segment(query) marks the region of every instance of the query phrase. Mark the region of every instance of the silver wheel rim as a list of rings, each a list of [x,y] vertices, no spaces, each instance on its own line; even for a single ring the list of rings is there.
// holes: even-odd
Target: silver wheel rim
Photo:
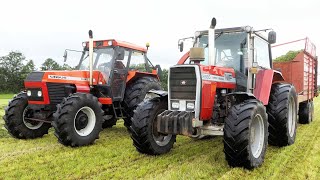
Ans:
[[[95,126],[96,122],[96,117],[94,111],[89,107],[85,106],[85,107],[80,108],[77,112],[74,119],[74,128],[77,134],[81,136],[86,136],[90,134],[93,130]],[[88,121],[86,126],[85,127],[81,129],[77,129],[76,126],[76,119],[79,112],[84,112],[82,113],[86,114],[87,118]]]
[[[260,155],[262,151],[264,144],[264,140],[265,132],[263,119],[261,115],[259,114],[257,114],[253,119],[252,123],[251,121],[250,134],[250,145],[252,153],[252,155],[256,158],[258,158]]]
[[[26,113],[28,109],[26,108],[28,107],[26,107],[23,112],[22,116],[23,118],[23,122],[26,127],[32,130],[34,130],[38,129],[42,126],[44,122],[38,122],[35,124],[30,123],[29,121],[25,119]]]
[[[288,125],[288,129],[290,137],[293,137],[295,130],[296,123],[295,116],[296,118],[295,105],[294,99],[295,98],[291,97],[290,98],[288,113],[288,119],[287,117]]]

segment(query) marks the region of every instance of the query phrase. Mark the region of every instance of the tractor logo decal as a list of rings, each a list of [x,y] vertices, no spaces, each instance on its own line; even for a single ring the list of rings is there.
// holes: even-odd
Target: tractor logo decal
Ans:
[[[187,81],[185,80],[183,80],[181,81],[180,82],[181,85],[186,85],[187,83]]]
[[[236,80],[233,76],[232,78],[232,74],[228,73],[225,73],[225,76],[220,76],[208,74],[203,73],[205,74],[202,74],[202,80],[212,81],[217,82],[223,82],[232,83],[236,83]]]
[[[88,81],[88,78],[78,77],[65,76],[55,75],[48,75],[48,79],[52,79],[65,80],[81,81]]]

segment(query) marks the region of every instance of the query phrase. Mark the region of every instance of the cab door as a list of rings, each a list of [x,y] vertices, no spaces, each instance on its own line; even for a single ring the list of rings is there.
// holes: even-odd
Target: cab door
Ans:
[[[121,101],[123,100],[126,86],[126,82],[128,71],[128,63],[130,60],[131,51],[127,50],[123,48],[120,48],[116,51],[124,51],[123,58],[115,58],[113,65],[113,70],[111,82],[111,87],[112,91],[113,101]],[[119,52],[117,53],[121,53],[123,52]]]

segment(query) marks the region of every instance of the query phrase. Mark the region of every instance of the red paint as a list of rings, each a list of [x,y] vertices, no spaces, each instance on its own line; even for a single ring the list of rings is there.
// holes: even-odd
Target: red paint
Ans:
[[[28,104],[41,104],[45,105],[46,104],[50,104],[49,96],[48,94],[48,90],[45,82],[24,82],[25,87],[26,89],[31,88],[41,88],[42,90],[43,97],[43,101],[28,101]]]
[[[102,104],[108,105],[112,105],[112,99],[110,98],[98,98],[98,101]]]
[[[76,88],[76,92],[89,93],[90,93],[90,87],[87,85],[83,85],[75,84]]]
[[[211,120],[214,104],[216,92],[217,87],[218,88],[233,89],[237,88],[235,83],[227,82],[219,82],[203,80],[202,81],[201,103],[200,118],[200,119],[204,121]],[[232,74],[232,77],[235,78],[235,73],[234,69],[230,68],[221,67],[213,66],[207,66],[199,65],[200,67],[201,73],[209,74],[224,77],[226,72]]]
[[[306,100],[304,99],[311,100],[318,95],[317,92],[316,86],[317,86],[316,73],[317,65],[317,60],[309,53],[305,51],[301,51],[292,61],[288,62],[275,62],[273,63],[273,67],[275,70],[279,70],[282,74],[284,78],[285,82],[287,82],[294,85],[294,86],[298,95],[305,97],[300,99]]]
[[[268,104],[271,88],[273,81],[274,70],[270,69],[271,70],[259,70],[257,75],[256,76],[256,82],[254,92],[254,96],[259,100],[265,105],[267,105]]]
[[[189,57],[190,51],[189,51],[183,55],[180,59],[177,64],[185,64],[185,62]]]
[[[201,104],[200,119],[204,121],[211,120],[213,109],[215,96],[216,94],[216,82],[208,81],[202,81],[202,91]]]
[[[95,40],[93,43],[93,47],[96,48],[97,46],[97,42],[102,42],[102,46],[101,45],[97,47],[106,47],[109,46],[108,43],[110,41],[112,41],[112,46],[119,46],[127,48],[132,49],[139,51],[145,52],[145,53],[147,52],[147,48],[145,47],[139,46],[128,42],[116,40],[114,39],[110,39],[106,40]],[[86,43],[86,47],[90,46],[89,45],[88,42],[84,42]]]

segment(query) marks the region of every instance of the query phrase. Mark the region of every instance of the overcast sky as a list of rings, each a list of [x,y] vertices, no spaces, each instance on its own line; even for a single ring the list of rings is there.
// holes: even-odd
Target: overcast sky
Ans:
[[[37,1],[33,0],[6,0],[0,2],[0,56],[5,55],[10,51],[17,50],[23,53],[29,59],[33,59],[38,67],[47,58],[52,58],[60,63],[63,62],[64,49],[81,49],[81,43],[88,38],[88,30],[93,29],[94,39],[104,39],[115,38],[144,46],[146,42],[150,42],[149,57],[154,64],[160,64],[167,67],[176,63],[183,54],[178,51],[177,42],[179,38],[193,36],[195,31],[208,29],[212,17],[217,17],[217,28],[234,27],[248,25],[252,26],[256,29],[273,28],[277,33],[277,42],[284,42],[309,36],[314,43],[320,47],[319,7],[320,0],[233,0],[225,0],[221,1],[209,0],[116,0],[93,1],[71,0]]]

